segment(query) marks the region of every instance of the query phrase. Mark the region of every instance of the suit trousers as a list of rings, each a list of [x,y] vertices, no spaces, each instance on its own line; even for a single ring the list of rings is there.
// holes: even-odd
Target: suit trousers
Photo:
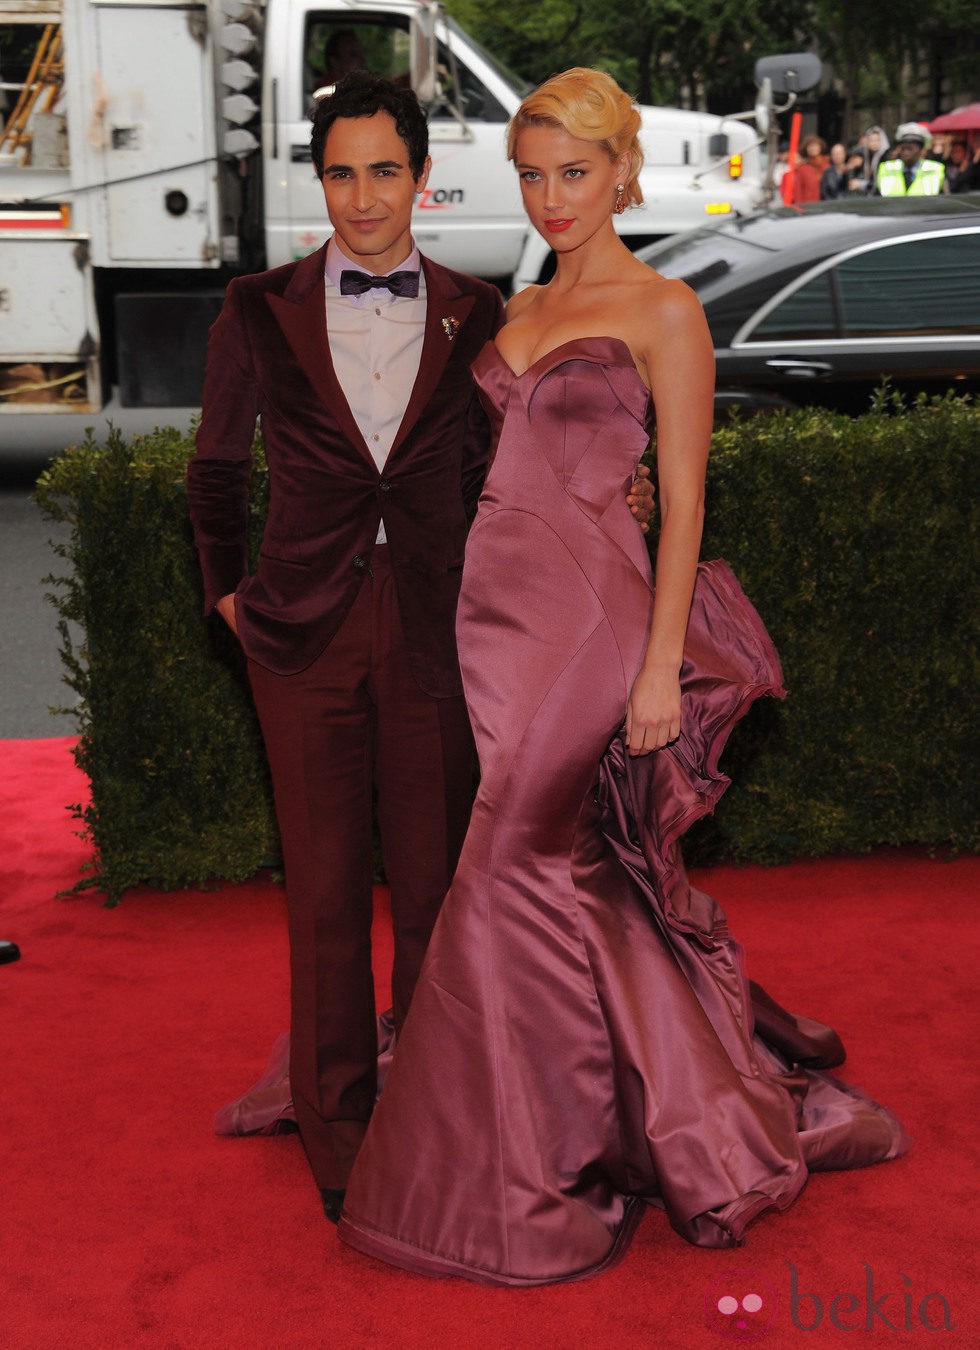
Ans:
[[[270,766],[283,853],[289,922],[291,982],[290,1084],[300,1132],[319,1188],[344,1189],[376,1098],[377,1024],[371,957],[373,874],[373,813],[376,808],[384,867],[390,888],[394,941],[392,1000],[396,1034],[404,1019],[434,923],[454,872],[471,808],[475,755],[463,697],[434,698],[421,691],[410,670],[387,545],[374,549],[367,574],[352,608],[328,646],[310,666],[295,675],[278,675],[249,660],[249,676]]]

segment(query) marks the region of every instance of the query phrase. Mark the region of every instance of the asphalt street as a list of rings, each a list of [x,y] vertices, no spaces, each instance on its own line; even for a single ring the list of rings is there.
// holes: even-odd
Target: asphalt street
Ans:
[[[126,435],[153,430],[157,426],[188,426],[194,409],[122,409],[112,402],[99,415],[0,414],[0,664],[0,739],[26,739],[74,735],[78,729],[74,716],[54,715],[48,709],[72,704],[75,696],[63,680],[57,610],[44,596],[51,589],[42,582],[45,575],[60,573],[66,564],[53,553],[50,541],[62,538],[61,528],[44,519],[30,495],[36,478],[51,458],[69,445],[82,442],[89,426],[99,440],[106,438],[110,423]]]
[[[53,605],[44,598],[48,588],[41,579],[64,566],[52,551],[49,540],[60,537],[56,527],[43,519],[27,487],[0,490],[0,631],[3,635],[0,684],[0,739],[19,739],[74,735],[77,729],[74,717],[53,715],[48,708],[72,703],[75,694],[62,681],[63,669],[59,653],[58,617]]]
[[[36,472],[53,456],[69,445],[83,442],[88,428],[92,428],[97,439],[105,439],[111,425],[127,436],[150,431],[159,426],[176,426],[186,430],[198,409],[178,408],[122,408],[114,395],[101,412],[83,414],[67,413],[35,414],[3,412],[0,416],[0,481],[7,483],[13,478],[22,478]]]

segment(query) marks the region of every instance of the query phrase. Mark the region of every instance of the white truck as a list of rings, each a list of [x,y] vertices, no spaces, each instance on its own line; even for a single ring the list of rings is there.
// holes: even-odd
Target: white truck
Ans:
[[[433,169],[415,213],[414,231],[423,250],[442,263],[518,288],[546,274],[549,248],[526,224],[514,170],[504,157],[504,126],[525,92],[520,82],[430,0],[0,0],[0,231],[0,412],[97,411],[114,385],[122,407],[194,407],[199,401],[207,334],[230,275],[282,263],[317,248],[328,230],[322,196],[309,159],[309,106],[351,62],[412,85],[429,112]],[[766,199],[758,137],[743,119],[646,106],[643,116],[645,206],[618,217],[616,227],[636,245],[703,223],[709,216],[752,211]]]

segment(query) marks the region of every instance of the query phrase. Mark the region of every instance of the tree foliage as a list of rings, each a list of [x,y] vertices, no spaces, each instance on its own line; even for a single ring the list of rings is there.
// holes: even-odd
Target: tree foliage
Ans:
[[[834,81],[847,116],[855,104],[871,109],[891,105],[907,108],[902,116],[926,116],[948,107],[948,93],[972,88],[980,55],[974,8],[969,0],[893,0],[887,7],[878,0],[806,0],[796,5],[777,5],[768,0],[620,0],[614,5],[562,0],[447,0],[446,8],[516,73],[534,84],[573,64],[604,68],[642,102],[682,107],[701,107],[720,113],[751,109],[755,100],[754,65],[758,57],[782,51],[816,50]]]
[[[607,70],[642,101],[681,106],[721,103],[723,110],[751,105],[753,86],[752,68],[756,55],[799,41],[799,24],[763,0],[621,0],[614,6],[601,6],[578,0],[543,0],[531,7],[522,0],[450,0],[446,7],[516,72],[536,84],[556,71],[575,65],[597,65]]]

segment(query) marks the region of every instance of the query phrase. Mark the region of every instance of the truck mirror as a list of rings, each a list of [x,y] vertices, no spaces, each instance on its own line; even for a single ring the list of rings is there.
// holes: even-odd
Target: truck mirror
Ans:
[[[708,152],[711,157],[727,158],[729,154],[729,139],[727,134],[723,133],[714,133],[709,137],[708,144]]]
[[[438,95],[437,62],[436,12],[434,7],[424,6],[419,12],[412,15],[410,37],[410,63],[412,87],[423,106],[430,107],[436,102]]]
[[[761,137],[767,137],[770,129],[773,95],[771,80],[767,76],[760,82],[754,111],[756,127]]]
[[[758,86],[762,85],[767,78],[770,82],[772,92],[780,94],[798,94],[812,88],[820,81],[822,70],[820,58],[811,53],[790,53],[761,58],[755,64],[755,79]]]

